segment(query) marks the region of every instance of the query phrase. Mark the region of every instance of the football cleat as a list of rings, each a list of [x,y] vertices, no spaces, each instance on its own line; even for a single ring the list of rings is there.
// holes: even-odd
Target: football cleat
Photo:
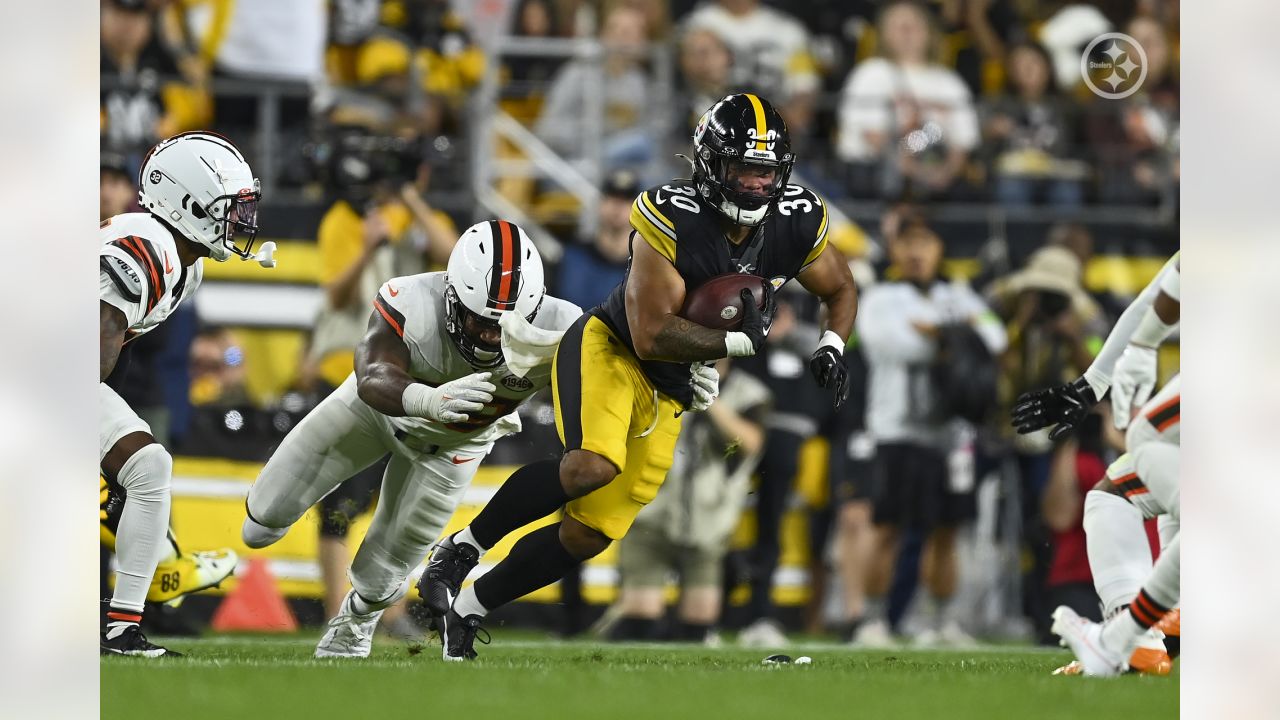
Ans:
[[[491,637],[481,626],[483,619],[480,615],[470,615],[464,618],[450,608],[440,620],[439,624],[443,649],[442,655],[445,661],[459,662],[473,660],[478,656],[473,646],[477,639],[483,644],[489,644]]]
[[[1051,631],[1061,638],[1060,645],[1070,648],[1080,663],[1079,674],[1094,676],[1112,676],[1119,675],[1127,669],[1127,664],[1122,657],[1106,649],[1101,642],[1102,625],[1093,622],[1081,617],[1067,606],[1060,606],[1054,611]]]
[[[1180,654],[1180,608],[1175,608],[1168,613],[1156,624],[1155,628],[1163,633],[1165,649],[1171,658],[1177,658]]]
[[[315,650],[314,657],[319,658],[367,658],[371,652],[372,638],[378,622],[384,611],[378,610],[365,615],[357,614],[351,606],[355,591],[351,590],[343,600],[338,614],[328,622],[326,630]]]
[[[739,633],[738,644],[744,647],[761,648],[780,648],[788,645],[788,639],[780,626],[776,621],[769,619],[759,619],[746,627]]]
[[[217,550],[191,553],[160,563],[157,567],[146,598],[148,602],[169,603],[190,594],[217,586],[234,572],[238,559],[236,553],[228,548]]]
[[[866,649],[887,649],[896,647],[898,643],[895,639],[888,624],[885,620],[873,620],[864,623],[857,629],[850,643],[856,647]]]
[[[100,656],[112,655],[152,658],[163,657],[183,657],[181,653],[154,644],[148,641],[137,624],[130,623],[126,624],[112,624],[102,633],[100,643]]]
[[[1158,633],[1148,633],[1131,655],[1128,664],[1129,668],[1128,672],[1159,676],[1167,676],[1172,670],[1172,660],[1160,638]],[[1083,674],[1083,667],[1078,660],[1074,660],[1069,663],[1054,670],[1052,675],[1078,675]]]
[[[479,551],[467,543],[455,544],[451,536],[443,539],[434,546],[431,556],[418,584],[419,593],[430,616],[441,617],[448,613],[466,577],[479,561]]]

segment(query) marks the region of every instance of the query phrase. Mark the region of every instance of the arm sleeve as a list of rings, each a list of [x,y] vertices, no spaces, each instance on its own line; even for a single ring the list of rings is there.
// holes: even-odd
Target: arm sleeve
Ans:
[[[859,341],[868,359],[874,361],[927,362],[935,355],[935,344],[916,330],[899,310],[891,306],[889,298],[875,288],[870,288],[865,295],[855,325]]]
[[[160,255],[150,243],[137,236],[128,236],[104,244],[100,250],[100,299],[120,309],[125,315],[129,328],[138,325],[156,305],[164,293],[165,276],[162,270]]]
[[[143,295],[146,291],[141,282],[136,269],[127,268],[125,261],[103,254],[100,258],[100,300],[118,308],[125,316],[127,325],[134,328],[144,317]]]
[[[1152,306],[1167,273],[1178,273],[1178,255],[1174,255],[1165,265],[1157,275],[1141,292],[1117,320],[1115,324],[1094,361],[1083,375],[1099,397],[1109,388],[1113,371],[1115,366],[1147,310]]]

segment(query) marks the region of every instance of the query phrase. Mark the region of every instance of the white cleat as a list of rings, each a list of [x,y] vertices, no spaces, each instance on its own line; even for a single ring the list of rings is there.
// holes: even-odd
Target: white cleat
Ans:
[[[325,633],[316,648],[314,656],[318,658],[365,658],[370,655],[373,635],[378,622],[384,611],[378,610],[366,615],[360,615],[354,612],[351,605],[355,590],[351,590],[343,600],[338,615],[329,621]]]
[[[945,647],[961,649],[978,647],[980,643],[963,629],[960,624],[954,621],[949,621],[943,625],[938,634],[940,644]]]
[[[752,623],[741,631],[738,637],[738,644],[744,647],[761,648],[774,648],[785,647],[789,641],[777,622],[769,619],[761,619]]]
[[[875,620],[862,624],[858,629],[852,640],[852,645],[859,648],[868,649],[890,649],[898,646],[897,642],[890,631],[888,624],[885,620]]]
[[[1127,668],[1127,663],[1123,657],[1106,649],[1101,642],[1102,625],[1093,622],[1081,617],[1073,610],[1066,606],[1060,606],[1054,611],[1051,631],[1061,638],[1060,644],[1071,649],[1078,661],[1081,674],[1092,676],[1114,676],[1122,674]]]

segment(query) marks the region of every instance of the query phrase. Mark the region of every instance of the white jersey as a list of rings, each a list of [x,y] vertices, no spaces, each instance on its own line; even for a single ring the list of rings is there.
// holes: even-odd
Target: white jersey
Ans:
[[[149,213],[129,213],[112,217],[100,226],[100,299],[123,311],[127,322],[126,341],[148,332],[166,319],[180,303],[194,293],[202,280],[202,260],[198,259],[190,266],[181,266],[175,241],[170,231]]]
[[[465,360],[445,328],[445,272],[432,272],[390,279],[382,285],[374,300],[374,308],[402,338],[410,353],[410,374],[420,382],[435,387],[478,371]],[[443,446],[453,446],[465,440],[483,441],[509,432],[497,427],[499,419],[512,415],[520,404],[550,383],[552,369],[550,363],[533,369],[523,378],[513,375],[503,363],[492,369],[491,381],[496,387],[492,401],[466,421],[454,423],[438,423],[422,418],[394,417],[389,419],[398,429],[427,443]],[[575,305],[562,299],[546,296],[532,323],[538,329],[565,331],[583,312]]]

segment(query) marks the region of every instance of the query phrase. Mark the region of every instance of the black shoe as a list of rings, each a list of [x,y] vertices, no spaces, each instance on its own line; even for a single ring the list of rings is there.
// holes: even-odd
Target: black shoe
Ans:
[[[455,544],[451,536],[445,538],[434,546],[431,556],[418,584],[419,593],[429,614],[434,617],[444,616],[449,610],[461,587],[463,581],[471,570],[479,563],[479,551],[467,543]]]
[[[489,633],[480,626],[484,619],[478,615],[470,615],[464,618],[451,608],[439,621],[443,651],[443,659],[447,661],[455,661],[474,660],[477,656],[473,646],[477,639],[483,644],[488,644],[491,640]]]
[[[100,645],[100,655],[120,655],[151,658],[160,657],[182,657],[181,653],[156,645],[148,641],[145,636],[137,625],[129,624],[121,632],[108,640],[110,629],[102,634]]]

